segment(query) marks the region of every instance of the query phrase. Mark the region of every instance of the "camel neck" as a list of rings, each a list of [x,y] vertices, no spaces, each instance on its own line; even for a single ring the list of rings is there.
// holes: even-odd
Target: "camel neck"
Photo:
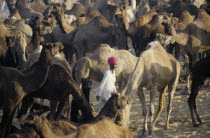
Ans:
[[[57,14],[56,17],[56,19],[60,27],[61,31],[65,34],[71,33],[73,31],[77,28],[77,26],[75,22],[72,22],[70,26],[66,21],[64,17],[64,14]]]
[[[143,53],[139,56],[139,57],[136,65],[134,69],[134,71],[131,75],[128,84],[127,82],[126,91],[122,92],[123,94],[127,95],[131,95],[132,93],[136,93],[138,89],[139,86],[141,85],[143,78],[144,65],[146,64],[141,57],[141,56]]]
[[[19,82],[22,84],[24,91],[28,93],[28,94],[42,87],[42,86],[45,82],[48,75],[48,73],[50,66],[49,61],[51,57],[50,56],[50,51],[46,49],[42,50],[42,51],[38,62],[25,71],[24,76],[24,77],[19,78]]]

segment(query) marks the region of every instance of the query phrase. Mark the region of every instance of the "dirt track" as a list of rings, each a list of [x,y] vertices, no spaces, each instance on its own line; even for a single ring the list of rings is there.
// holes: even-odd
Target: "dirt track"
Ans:
[[[159,120],[156,125],[155,131],[152,137],[156,137],[160,138],[167,137],[179,137],[183,138],[188,137],[193,137],[197,138],[200,137],[205,138],[209,138],[210,136],[210,88],[202,88],[200,91],[198,98],[198,103],[197,105],[198,111],[204,124],[197,128],[192,127],[191,118],[189,108],[187,103],[188,95],[181,95],[181,92],[184,90],[185,86],[183,82],[182,84],[178,84],[177,90],[174,96],[173,103],[173,108],[170,119],[170,128],[167,130],[164,129],[166,121],[166,117],[168,101],[168,97],[166,93],[165,107],[161,115]],[[136,94],[135,93],[134,100],[131,110],[131,116],[130,118],[131,122],[130,129],[131,129],[133,133],[135,138],[137,138],[137,133],[141,131],[143,126],[143,117],[139,100]],[[97,112],[98,107],[98,103],[96,102],[97,88],[99,84],[95,82],[91,91],[92,95],[91,96],[91,101],[93,104]],[[155,104],[155,110],[157,110],[158,104],[159,94],[156,95]],[[148,100],[149,98],[149,90],[146,95]]]

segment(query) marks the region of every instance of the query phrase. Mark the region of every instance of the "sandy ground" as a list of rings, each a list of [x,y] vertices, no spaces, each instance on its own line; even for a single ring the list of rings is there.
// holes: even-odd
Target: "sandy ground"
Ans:
[[[188,137],[197,138],[210,138],[210,87],[203,87],[200,91],[198,98],[198,102],[197,107],[200,114],[201,118],[204,123],[204,124],[199,127],[196,128],[192,127],[191,118],[189,108],[187,103],[188,95],[181,95],[181,92],[184,90],[185,86],[183,82],[182,84],[178,84],[177,90],[175,93],[173,101],[173,109],[171,114],[170,123],[170,127],[167,131],[164,128],[166,121],[167,106],[168,102],[168,97],[166,93],[166,105],[161,115],[159,120],[156,125],[154,133],[151,137],[157,138],[174,137],[184,138]],[[130,121],[131,121],[130,125],[130,129],[133,133],[134,137],[137,138],[137,134],[142,131],[143,123],[143,118],[141,106],[138,98],[136,94],[134,94],[133,104],[132,104]],[[94,82],[93,87],[91,91],[91,95],[90,100],[96,111],[98,110],[98,104],[96,100],[97,90],[99,83]],[[159,94],[156,95],[155,104],[155,108],[157,111],[158,104]],[[13,119],[13,124],[17,126],[17,119]],[[149,91],[146,91],[146,98],[149,99]],[[0,117],[2,114],[2,112],[0,112]]]
[[[164,109],[161,115],[159,120],[156,125],[154,133],[151,137],[157,138],[174,137],[187,138],[185,137],[195,138],[199,137],[206,138],[210,138],[210,92],[209,94],[210,89],[209,87],[203,88],[200,91],[198,98],[198,102],[197,107],[202,120],[205,123],[199,127],[196,128],[192,126],[190,113],[189,108],[187,103],[188,95],[181,95],[181,93],[184,89],[185,87],[184,83],[181,84],[179,83],[173,99],[173,108],[170,119],[170,127],[168,130],[164,129],[166,121],[167,108],[168,102],[168,97],[166,93],[166,101],[165,99],[166,104]],[[143,119],[142,110],[139,99],[138,98],[136,94],[135,94],[131,110],[130,125],[130,129],[133,133],[135,138],[138,138],[137,134],[142,131],[143,125]],[[97,112],[98,106],[98,104],[96,100],[97,90],[99,83],[94,83],[91,92],[91,102],[94,106]],[[158,108],[159,92],[156,96],[155,103],[155,111]],[[145,90],[147,99],[149,99],[149,91]]]

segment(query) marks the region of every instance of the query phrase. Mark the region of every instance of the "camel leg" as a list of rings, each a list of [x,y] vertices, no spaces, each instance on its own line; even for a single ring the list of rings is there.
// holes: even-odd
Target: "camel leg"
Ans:
[[[3,108],[3,112],[2,121],[0,125],[0,135],[2,138],[6,136],[6,135],[10,133],[11,129],[12,121],[15,113],[18,106],[14,107],[16,108],[10,108],[12,107],[8,106]]]
[[[156,116],[155,117],[155,118],[152,123],[152,127],[154,127],[156,123],[159,118],[162,111],[165,105],[165,95],[167,88],[167,86],[161,90],[159,98],[159,105]]]
[[[165,128],[168,129],[169,128],[169,124],[170,114],[172,110],[172,101],[175,91],[177,83],[173,83],[171,87],[169,84],[169,92],[168,97],[169,95],[169,101],[167,109],[167,119]],[[177,80],[178,82],[178,79]]]
[[[28,111],[32,106],[34,102],[34,99],[30,97],[28,98],[24,98],[23,102],[22,100],[22,105],[20,111],[17,116],[17,118],[19,118],[23,115],[26,115]]]
[[[157,91],[157,86],[156,86],[152,88],[151,87],[150,94],[150,128],[149,132],[151,136],[153,132],[153,130],[152,123],[155,110],[154,104],[155,98],[155,96],[158,90]]]
[[[144,121],[143,132],[141,136],[145,136],[148,135],[147,118],[148,120],[148,110],[146,104],[145,95],[143,89],[144,88],[139,88],[137,94],[140,100],[142,107],[143,114],[144,118]]]
[[[185,55],[184,53],[185,66],[186,78],[186,82],[185,91],[181,93],[184,94],[189,94],[190,92],[190,82],[189,84],[190,80],[190,71],[189,58],[186,53]]]
[[[55,114],[58,103],[58,101],[56,101],[50,100],[50,109],[49,120],[51,120],[51,121],[55,119]]]
[[[68,95],[64,97],[64,98],[60,100],[58,105],[56,114],[55,115],[55,120],[59,120],[60,118],[61,113],[63,110],[66,103],[67,103]]]
[[[188,99],[188,105],[190,109],[192,121],[194,127],[200,126],[197,124],[196,123],[194,116],[194,112],[192,111],[195,111],[197,118],[199,123],[202,124],[201,117],[200,119],[199,115],[197,111],[196,104],[196,98],[198,94],[199,90],[199,86],[204,83],[201,83],[205,81],[201,79],[199,75],[199,77],[195,77],[195,78],[194,80],[194,75],[192,79],[192,83],[191,87],[192,86],[190,95]]]

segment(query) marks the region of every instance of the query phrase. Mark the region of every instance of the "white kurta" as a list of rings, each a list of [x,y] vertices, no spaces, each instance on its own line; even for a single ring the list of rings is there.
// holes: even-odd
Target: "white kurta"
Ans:
[[[99,87],[98,92],[98,96],[100,96],[100,98],[98,102],[99,102],[99,113],[103,107],[108,100],[111,96],[112,91],[113,92],[116,92],[115,81],[116,83],[115,71],[112,72],[110,68],[108,69],[107,69],[103,77],[103,79]]]

